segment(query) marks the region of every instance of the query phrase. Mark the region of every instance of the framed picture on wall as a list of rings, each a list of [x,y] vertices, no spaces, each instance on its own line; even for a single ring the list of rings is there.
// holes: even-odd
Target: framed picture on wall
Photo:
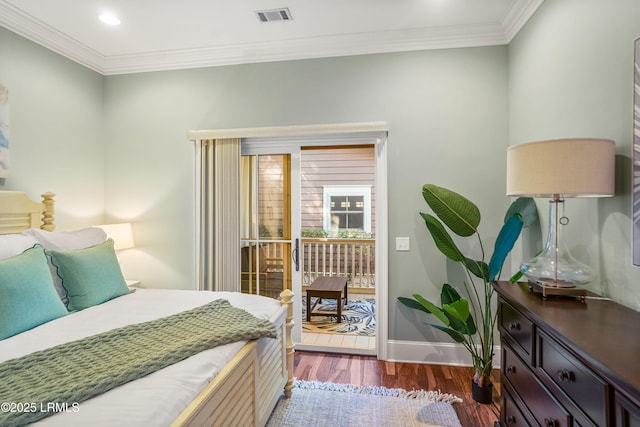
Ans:
[[[9,171],[9,119],[8,115],[9,95],[8,88],[4,85],[0,84],[0,178],[7,178]]]
[[[632,210],[633,232],[633,264],[640,267],[640,37],[634,42],[634,93],[633,97],[634,101],[633,116],[633,158],[632,175],[633,193]]]

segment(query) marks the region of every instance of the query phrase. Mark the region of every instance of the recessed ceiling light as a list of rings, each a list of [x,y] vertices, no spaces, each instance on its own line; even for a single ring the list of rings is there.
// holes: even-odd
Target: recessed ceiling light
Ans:
[[[119,18],[113,14],[111,13],[106,12],[99,15],[99,20],[108,25],[116,26],[120,24],[121,22]]]

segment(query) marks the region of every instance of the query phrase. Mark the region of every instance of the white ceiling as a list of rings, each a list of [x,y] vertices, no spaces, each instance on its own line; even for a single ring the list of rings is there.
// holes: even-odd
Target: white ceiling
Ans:
[[[105,75],[257,62],[431,49],[496,45],[508,44],[544,0],[314,0],[167,0],[0,0],[0,25],[92,69]],[[261,23],[253,11],[287,7],[294,20]],[[100,22],[97,16],[104,11],[115,12],[123,22],[120,26],[110,27]]]

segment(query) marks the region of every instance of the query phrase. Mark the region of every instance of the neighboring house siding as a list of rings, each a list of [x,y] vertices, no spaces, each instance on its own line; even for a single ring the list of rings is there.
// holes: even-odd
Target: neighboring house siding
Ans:
[[[308,149],[303,149],[301,156],[301,205],[302,229],[322,229],[324,221],[323,212],[323,185],[366,185],[371,186],[371,231],[375,230],[375,155],[373,146],[352,147],[323,147]]]
[[[283,168],[288,168],[288,162],[283,161],[284,155],[261,155],[259,158],[259,171],[258,176],[260,181],[259,186],[258,198],[260,217],[258,221],[260,227],[259,231],[261,239],[275,239],[283,237],[284,202],[283,185],[283,180],[285,176]]]

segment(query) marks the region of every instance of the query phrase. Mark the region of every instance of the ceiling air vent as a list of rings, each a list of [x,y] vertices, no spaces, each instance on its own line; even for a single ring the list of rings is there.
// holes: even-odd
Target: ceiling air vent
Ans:
[[[261,22],[282,21],[288,21],[293,19],[290,12],[288,8],[279,8],[277,9],[263,10],[259,11],[255,11],[258,18]]]

